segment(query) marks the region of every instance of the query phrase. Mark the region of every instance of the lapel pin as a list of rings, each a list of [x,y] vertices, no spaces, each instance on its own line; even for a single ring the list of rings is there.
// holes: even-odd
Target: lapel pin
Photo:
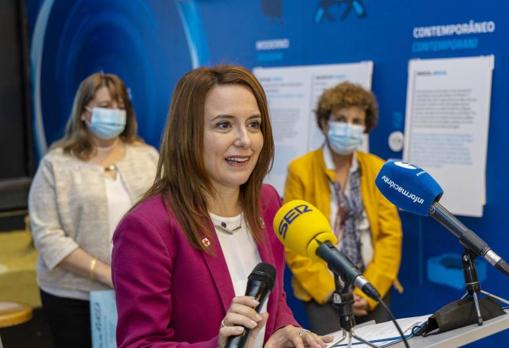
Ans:
[[[265,222],[263,218],[261,217],[259,217],[259,220],[262,228],[264,229],[265,227]]]
[[[209,239],[205,237],[205,239],[204,237],[201,241],[202,243],[205,247],[209,247],[211,243],[210,243]]]

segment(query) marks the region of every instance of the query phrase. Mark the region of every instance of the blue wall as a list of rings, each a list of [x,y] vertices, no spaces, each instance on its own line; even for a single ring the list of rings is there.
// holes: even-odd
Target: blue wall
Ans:
[[[194,66],[218,63],[236,63],[251,67],[344,63],[365,60],[374,60],[373,90],[378,97],[380,106],[380,123],[369,138],[371,151],[384,158],[402,157],[401,152],[392,152],[387,146],[387,137],[394,129],[403,131],[408,60],[415,58],[458,57],[495,54],[487,166],[487,202],[483,218],[462,218],[463,222],[481,236],[504,258],[509,259],[509,203],[507,199],[509,189],[505,174],[508,168],[504,153],[509,147],[509,119],[505,113],[509,108],[508,62],[508,3],[492,0],[479,1],[443,0],[416,1],[336,0],[212,0],[148,1],[101,0],[51,1],[27,0],[32,39],[32,69],[41,75],[34,74],[34,85],[39,83],[41,90],[33,98],[41,107],[36,114],[44,123],[44,135],[49,143],[61,137],[64,125],[70,111],[73,95],[80,81],[89,74],[101,70],[118,74],[127,82],[138,117],[141,135],[150,143],[157,146],[174,85],[180,76]],[[393,295],[392,306],[397,317],[433,312],[442,305],[461,296],[461,281],[449,285],[432,282],[427,277],[428,259],[448,253],[461,253],[460,245],[449,233],[432,221],[402,213],[404,228],[404,250],[400,278],[406,290],[403,295]],[[495,26],[491,32],[423,38],[415,38],[412,33],[416,27],[467,23],[471,22],[493,22]],[[489,291],[509,298],[508,279],[481,261],[480,268],[485,270],[482,286]],[[284,50],[256,51],[256,40],[287,39],[290,46]],[[471,346],[500,347],[509,339],[509,334],[502,333]]]

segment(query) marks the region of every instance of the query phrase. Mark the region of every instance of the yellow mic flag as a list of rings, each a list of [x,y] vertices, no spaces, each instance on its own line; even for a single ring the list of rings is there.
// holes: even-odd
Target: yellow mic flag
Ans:
[[[277,212],[273,222],[273,227],[276,234],[280,241],[289,249],[301,255],[316,259],[320,259],[316,255],[316,250],[322,242],[328,241],[335,245],[338,243],[335,235],[332,231],[328,220],[314,205],[302,200],[293,200],[283,205]]]

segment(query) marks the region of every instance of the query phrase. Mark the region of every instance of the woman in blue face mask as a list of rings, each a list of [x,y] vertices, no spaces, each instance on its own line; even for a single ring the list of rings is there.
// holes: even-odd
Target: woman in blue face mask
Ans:
[[[125,86],[121,79],[111,74],[96,73],[86,78],[77,90],[64,137],[53,145],[48,153],[42,158],[32,184],[29,197],[29,213],[34,241],[39,253],[37,276],[44,311],[52,332],[55,347],[91,347],[89,291],[112,288],[111,267],[112,234],[120,219],[151,185],[155,177],[158,154],[154,148],[145,144],[137,134],[137,125],[133,109]]]
[[[374,95],[360,86],[348,82],[344,82],[322,93],[316,112],[317,123],[325,137],[324,145],[320,148],[294,160],[289,166],[284,195],[284,201],[300,199],[310,202],[322,211],[330,220],[331,226],[338,239],[338,247],[362,272],[388,302],[391,285],[395,284],[400,263],[401,253],[402,231],[397,209],[381,195],[375,185],[375,178],[384,161],[376,156],[359,150],[366,136],[376,124],[378,108]],[[320,334],[329,333],[340,329],[338,313],[331,303],[331,295],[335,288],[333,276],[324,262],[316,262],[287,250],[287,262],[293,274],[292,285],[296,297],[304,302],[311,329]],[[369,320],[385,321],[389,319],[377,304],[355,288],[353,309],[358,323]]]

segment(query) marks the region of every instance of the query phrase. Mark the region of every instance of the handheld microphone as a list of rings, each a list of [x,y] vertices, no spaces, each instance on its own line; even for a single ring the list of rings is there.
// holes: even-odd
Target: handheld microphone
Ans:
[[[259,303],[255,310],[259,313],[275,283],[276,271],[274,267],[267,263],[260,262],[252,271],[248,278],[245,295],[254,297]],[[225,348],[239,348],[244,347],[246,343],[251,330],[244,327],[244,330],[242,334],[237,336],[230,336],[225,344]]]
[[[329,269],[338,275],[342,276],[346,282],[359,288],[367,295],[377,301],[380,301],[380,296],[378,292],[367,280],[361,273],[335,246],[337,243],[337,239],[331,228],[327,219],[318,209],[309,203],[301,200],[293,200],[283,205],[277,212],[273,222],[273,226],[280,241],[289,249],[299,254],[315,260],[322,259],[328,264]]]
[[[400,161],[387,161],[383,166],[377,176],[376,181],[376,185],[383,195],[390,201],[398,207],[411,213],[423,216],[430,216],[437,221],[459,239],[460,242],[463,246],[474,254],[482,257],[495,267],[509,276],[509,265],[498,255],[476,234],[459,221],[457,218],[438,202],[444,192],[440,186],[431,175],[419,167]]]

